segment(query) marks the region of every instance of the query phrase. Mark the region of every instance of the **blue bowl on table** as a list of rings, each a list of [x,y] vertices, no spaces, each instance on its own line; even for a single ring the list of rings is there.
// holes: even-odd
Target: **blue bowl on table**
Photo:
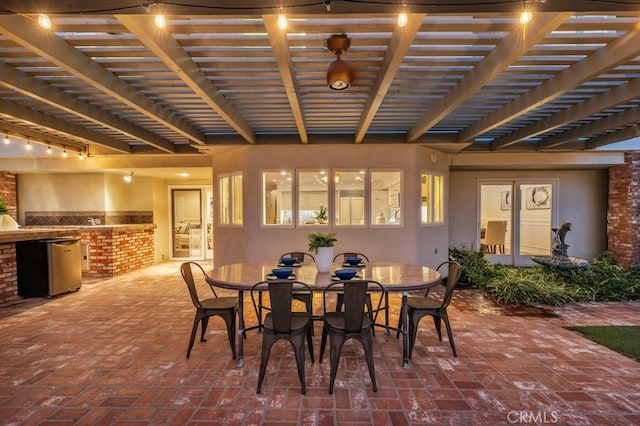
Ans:
[[[272,274],[278,278],[281,279],[285,279],[292,275],[292,269],[288,267],[284,267],[282,268],[276,268],[272,269]]]
[[[295,264],[297,260],[296,258],[292,257],[282,257],[284,258],[280,258],[280,263],[281,263],[286,266],[291,266]]]
[[[362,260],[360,257],[352,257],[350,256],[345,259],[348,264],[352,266],[356,266],[361,264]]]
[[[339,269],[334,272],[335,276],[336,276],[342,280],[347,280],[351,279],[356,276],[357,271],[354,269]]]

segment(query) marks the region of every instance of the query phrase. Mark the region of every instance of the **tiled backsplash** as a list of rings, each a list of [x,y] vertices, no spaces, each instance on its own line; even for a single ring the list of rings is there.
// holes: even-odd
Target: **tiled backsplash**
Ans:
[[[30,226],[74,226],[95,224],[108,225],[135,224],[142,224],[153,223],[153,211],[114,211],[110,212],[98,211],[68,211],[58,212],[36,211],[27,211],[25,214],[25,225]],[[96,223],[91,223],[92,218]]]

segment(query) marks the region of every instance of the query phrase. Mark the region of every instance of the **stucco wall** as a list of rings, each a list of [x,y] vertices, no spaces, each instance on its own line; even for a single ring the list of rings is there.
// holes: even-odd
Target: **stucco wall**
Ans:
[[[477,212],[478,200],[478,181],[484,179],[502,179],[506,180],[535,178],[540,179],[558,179],[558,222],[571,222],[573,227],[566,240],[570,247],[568,251],[570,256],[587,259],[591,259],[603,252],[607,246],[606,228],[608,179],[606,170],[555,170],[533,171],[522,170],[520,171],[452,171],[450,175],[449,198],[450,205],[449,216],[449,237],[451,246],[464,245],[477,248],[477,224],[480,218]]]
[[[337,235],[336,251],[363,251],[373,260],[403,261],[434,266],[446,258],[448,231],[447,225],[419,226],[420,198],[420,171],[429,170],[448,174],[448,155],[413,145],[402,146],[378,145],[315,145],[311,146],[255,146],[248,148],[235,148],[213,155],[214,173],[218,174],[241,170],[243,174],[244,225],[240,227],[222,227],[215,218],[214,265],[219,265],[251,260],[273,260],[286,251],[307,250],[307,234],[321,229],[335,231]],[[403,226],[390,228],[348,228],[344,227],[283,229],[261,227],[261,172],[268,170],[278,170],[282,168],[301,169],[400,169],[404,171],[404,185],[402,197],[402,214]],[[434,163],[430,156],[435,153]],[[214,185],[216,200],[218,192]]]

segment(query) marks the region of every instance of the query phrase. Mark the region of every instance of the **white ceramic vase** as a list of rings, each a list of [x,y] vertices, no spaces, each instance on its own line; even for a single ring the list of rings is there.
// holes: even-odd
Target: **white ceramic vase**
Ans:
[[[334,247],[317,247],[317,254],[315,258],[316,267],[319,272],[324,273],[329,272],[331,266],[333,262],[334,252]]]
[[[18,223],[9,215],[7,214],[0,214],[0,229],[9,230],[15,230],[19,229]]]

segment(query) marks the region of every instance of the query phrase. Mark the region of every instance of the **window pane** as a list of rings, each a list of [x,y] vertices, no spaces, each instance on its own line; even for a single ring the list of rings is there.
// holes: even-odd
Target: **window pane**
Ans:
[[[288,225],[292,223],[292,171],[288,170],[281,170],[283,171],[263,172],[263,225]]]
[[[434,205],[433,214],[434,215],[433,222],[440,223],[444,222],[444,177],[440,175],[435,175],[433,179]]]
[[[401,178],[402,174],[398,171],[388,172],[383,172],[371,172],[371,204],[370,219],[372,224],[377,225],[401,225]]]
[[[219,212],[220,216],[219,218],[220,224],[230,224],[230,218],[229,185],[229,176],[221,176],[218,181],[219,199]]]
[[[233,224],[243,224],[243,209],[242,186],[242,174],[234,174],[232,177],[232,202]]]
[[[364,206],[364,197],[366,173],[363,169],[362,171],[336,171],[334,176],[335,194],[334,200],[335,214],[335,225],[365,225]]]
[[[433,205],[432,182],[432,174],[421,174],[421,223],[426,224],[431,223],[433,219],[432,217]]]
[[[319,170],[315,171],[298,172],[298,225],[321,225],[328,226],[329,221],[328,208],[328,173],[324,170]]]

